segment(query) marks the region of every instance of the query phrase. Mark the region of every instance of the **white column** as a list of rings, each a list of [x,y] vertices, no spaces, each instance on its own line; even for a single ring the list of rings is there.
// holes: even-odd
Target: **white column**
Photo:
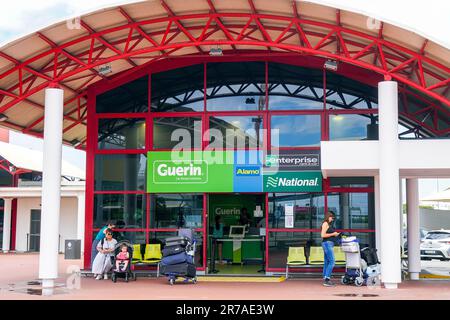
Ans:
[[[82,253],[84,250],[84,244],[85,224],[85,195],[86,194],[82,193],[77,196],[77,239],[81,239],[81,247]]]
[[[4,209],[3,230],[3,236],[2,249],[4,253],[8,253],[10,249],[11,227],[11,218],[12,200],[14,199],[9,198],[5,198],[4,201]]]
[[[42,204],[40,245],[39,266],[39,278],[42,279],[42,284],[44,288],[54,288],[54,281],[58,276],[58,254],[59,232],[61,181],[62,136],[63,114],[63,90],[56,88],[49,88],[45,90],[45,108],[44,131],[43,167],[42,190]]]
[[[379,131],[380,171],[380,227],[382,278],[386,289],[395,289],[401,281],[400,229],[399,200],[399,160],[398,151],[399,147],[398,138],[398,97],[397,82],[391,81],[383,81],[378,84]]]
[[[411,280],[419,280],[419,275],[421,270],[420,247],[420,223],[419,200],[419,196],[418,179],[406,179],[407,203],[407,232],[408,254],[408,269]]]

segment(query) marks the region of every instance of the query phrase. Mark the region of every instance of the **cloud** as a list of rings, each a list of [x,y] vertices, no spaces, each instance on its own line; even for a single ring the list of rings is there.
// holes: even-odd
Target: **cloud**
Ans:
[[[0,15],[0,43],[4,43],[26,34],[42,28],[71,16],[74,16],[106,6],[112,6],[135,1],[89,0],[75,0],[71,1],[65,0],[17,0],[13,1],[2,1]]]

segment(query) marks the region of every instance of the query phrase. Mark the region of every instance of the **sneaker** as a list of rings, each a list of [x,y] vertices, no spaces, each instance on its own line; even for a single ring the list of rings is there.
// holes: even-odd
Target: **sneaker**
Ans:
[[[103,279],[106,280],[108,280],[108,275],[106,274],[105,273]]]
[[[95,280],[101,280],[101,275],[97,275],[95,278]]]
[[[323,285],[327,287],[332,287],[336,285],[331,281],[331,279],[326,278],[324,281]]]

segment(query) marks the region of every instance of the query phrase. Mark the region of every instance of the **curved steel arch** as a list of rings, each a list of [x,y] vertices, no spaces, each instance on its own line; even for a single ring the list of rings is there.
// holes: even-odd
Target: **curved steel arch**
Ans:
[[[80,95],[84,95],[86,87],[94,80],[99,77],[105,78],[95,68],[104,64],[118,60],[126,60],[133,69],[136,65],[132,59],[148,59],[150,63],[164,58],[184,48],[195,47],[201,55],[207,55],[200,46],[230,46],[239,54],[238,46],[248,46],[256,48],[274,49],[323,57],[337,60],[379,73],[389,79],[394,79],[432,99],[427,102],[434,118],[432,127],[428,126],[437,136],[450,132],[450,128],[440,129],[437,123],[438,111],[450,117],[450,101],[446,96],[450,83],[450,68],[426,56],[421,52],[416,52],[394,43],[387,41],[380,36],[376,37],[333,24],[292,17],[252,13],[210,13],[183,15],[177,16],[171,13],[166,17],[135,22],[120,7],[120,11],[127,19],[128,23],[96,32],[81,20],[81,24],[90,34],[59,45],[54,43],[43,35],[38,34],[51,48],[24,61],[18,61],[0,51],[0,56],[15,64],[0,74],[0,80],[17,72],[18,76],[17,83],[8,89],[0,89],[0,102],[4,96],[13,99],[0,107],[0,114],[24,101],[42,109],[42,106],[32,102],[28,98],[56,82],[78,95],[65,103],[80,102]],[[80,106],[64,116],[71,121],[73,126],[84,123],[85,117],[71,117],[77,110],[80,115]],[[127,31],[128,36],[115,41],[106,41],[105,36],[112,36],[119,31]],[[89,43],[89,49],[77,54],[71,53],[71,49],[83,43]],[[85,79],[84,84],[74,89],[67,86],[71,81]],[[39,70],[32,68],[33,63],[47,61],[51,56],[52,60]],[[226,24],[223,19],[245,19],[247,23],[233,24]],[[418,119],[414,113],[409,113],[405,110],[404,115],[417,123],[426,124]],[[141,27],[150,28],[158,23],[159,31],[148,33]],[[338,44],[339,52],[333,52],[325,48],[333,43]],[[288,42],[293,37],[299,37],[300,42],[299,46]],[[319,28],[325,32],[304,30],[304,26]],[[371,64],[361,59],[370,55],[374,56]],[[160,51],[160,56],[147,57],[144,55]],[[434,84],[427,84],[427,78],[434,79]],[[76,77],[81,73],[87,71],[91,74]],[[177,40],[180,34],[188,40]],[[42,82],[38,85],[33,85],[38,78]],[[270,36],[275,33],[279,34],[275,39]],[[356,50],[349,50],[349,46],[359,48]],[[218,34],[222,34],[221,38],[212,38]],[[262,39],[255,37],[258,33],[262,35]],[[148,44],[138,49],[137,45]],[[268,25],[269,21],[278,26]],[[201,34],[195,38],[194,32]],[[318,41],[313,45],[313,37]],[[161,40],[154,40],[158,35]],[[430,68],[438,70],[438,74]],[[163,23],[166,28],[160,28]],[[124,45],[124,49],[117,48]]]

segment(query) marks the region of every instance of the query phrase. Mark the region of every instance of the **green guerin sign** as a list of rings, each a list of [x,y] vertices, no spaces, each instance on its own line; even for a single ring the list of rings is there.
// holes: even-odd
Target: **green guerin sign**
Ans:
[[[171,193],[194,192],[233,192],[233,160],[232,155],[225,151],[208,152],[196,151],[186,152],[177,158],[179,154],[168,151],[148,152],[147,159],[148,165],[147,176],[147,191],[153,193]],[[231,164],[229,160],[231,156]]]
[[[322,191],[322,179],[321,172],[278,172],[273,174],[265,174],[263,181],[263,190],[267,192],[318,192]]]

